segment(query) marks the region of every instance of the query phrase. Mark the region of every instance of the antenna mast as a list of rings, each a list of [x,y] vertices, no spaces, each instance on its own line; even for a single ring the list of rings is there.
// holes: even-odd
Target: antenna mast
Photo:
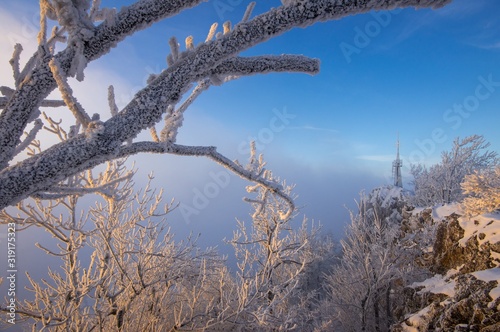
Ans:
[[[402,179],[401,170],[403,163],[401,159],[400,158],[399,149],[400,145],[399,138],[399,134],[398,132],[398,137],[396,145],[397,149],[397,153],[396,160],[393,161],[393,170],[394,186],[403,188]]]

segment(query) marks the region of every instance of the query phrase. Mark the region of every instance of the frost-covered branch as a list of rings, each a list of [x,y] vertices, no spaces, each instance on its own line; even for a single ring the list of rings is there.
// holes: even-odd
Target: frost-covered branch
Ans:
[[[300,72],[313,73],[318,70],[319,61],[302,56],[264,56],[260,57],[240,58],[230,59],[222,63],[212,71],[205,73],[202,77],[218,75],[222,75],[227,76],[235,74],[239,76],[257,73],[278,72],[284,71],[285,72],[295,71]],[[97,165],[105,161],[109,161],[119,156],[124,156],[123,151],[134,151],[134,149],[121,149],[110,154],[104,154],[94,160],[87,158],[81,166],[69,159],[67,154],[61,152],[58,164],[55,159],[46,159],[48,171],[54,172],[59,167],[61,171],[68,170],[68,167],[82,171],[86,169]],[[81,137],[75,137],[75,138],[59,144],[59,146],[54,146],[53,149],[60,147],[68,153],[75,156],[76,160],[80,158],[83,150],[88,151],[83,154],[88,156],[89,150],[96,142],[90,146],[86,146],[79,143],[77,144],[81,149],[77,151],[73,145],[71,147],[67,146],[69,141],[73,140],[75,141],[84,139]],[[116,141],[106,141],[101,143],[107,144],[111,143],[118,144],[120,140]],[[100,133],[92,137],[96,139],[102,138],[103,134]],[[74,111],[75,117],[80,114],[78,106]],[[31,177],[35,177],[38,175],[29,171]],[[49,152],[49,150],[39,154],[42,155]],[[115,134],[124,134],[119,132],[114,131]],[[30,163],[29,159],[22,163]],[[40,168],[40,163],[35,166]],[[11,177],[8,182],[13,182]],[[185,109],[181,104],[181,110]],[[187,101],[186,108],[189,104],[189,101]],[[88,143],[87,138],[84,143]],[[67,176],[72,175],[69,172]],[[71,98],[68,102],[72,102]],[[109,121],[104,124],[106,126]],[[84,112],[85,117],[88,117]],[[61,180],[65,178],[60,177]],[[49,186],[48,183],[45,187]],[[30,184],[33,184],[33,180]],[[41,190],[44,190],[42,186]]]
[[[175,144],[168,144],[152,142],[137,142],[123,147],[118,155],[121,156],[146,152],[153,153],[166,153],[185,156],[202,156],[207,157],[226,168],[230,170],[242,178],[260,185],[269,190],[274,194],[280,197],[288,203],[289,207],[288,211],[282,217],[286,219],[291,216],[291,214],[296,209],[292,198],[287,195],[283,190],[282,185],[273,180],[269,180],[262,176],[262,172],[256,172],[245,168],[238,163],[231,160],[218,152],[215,146],[187,146]]]
[[[175,111],[168,113],[165,119],[165,125],[160,135],[160,140],[164,142],[175,143],[178,129],[183,124],[183,114],[196,99],[199,96],[212,85],[219,85],[228,81],[244,76],[256,73],[263,74],[270,72],[299,72],[311,74],[316,74],[319,70],[319,60],[302,56],[288,55],[274,56],[269,55],[265,56],[253,57],[246,58],[242,57],[238,57],[227,60],[204,76],[211,77],[199,82],[188,97]],[[152,130],[153,140],[156,140],[155,136],[156,132]]]
[[[54,58],[50,61],[49,66],[55,79],[62,96],[63,100],[75,117],[78,122],[86,129],[91,120],[90,118],[81,105],[76,99],[73,95],[72,90],[67,81],[64,74],[60,72],[60,66],[57,60]]]
[[[15,44],[12,58],[10,61],[11,67],[12,65],[14,79],[16,83],[16,87],[18,87],[18,85],[20,74],[20,66],[19,62],[20,58],[20,55],[23,49],[21,44]]]
[[[57,87],[46,62],[35,68],[36,59],[43,55],[40,48],[29,61],[19,76],[24,80],[16,83],[19,87],[14,97],[10,99],[4,110],[0,115],[0,169],[4,168],[13,156],[13,152],[29,121],[37,110],[43,100]],[[184,9],[198,5],[203,0],[177,0],[166,2],[159,0],[142,0],[119,11],[111,24],[105,21],[96,27],[93,37],[86,41],[83,56],[89,61],[94,60],[105,54],[120,41],[137,31],[146,28],[155,22],[177,14]],[[71,66],[76,53],[76,47],[69,45],[65,50],[56,55],[63,71],[70,72]],[[23,84],[29,78],[31,84]]]
[[[238,262],[236,276],[238,284],[238,316],[236,320],[257,330],[302,330],[299,324],[308,324],[309,313],[312,303],[307,298],[308,293],[302,280],[305,271],[314,260],[314,249],[312,244],[318,230],[314,226],[308,232],[308,221],[304,219],[301,227],[297,230],[290,226],[291,218],[282,219],[282,212],[289,204],[270,192],[264,187],[258,185],[250,191],[257,193],[257,198],[246,200],[253,203],[255,211],[252,215],[252,223],[248,228],[242,221],[238,221],[238,230],[234,232],[234,236],[229,242],[233,245]],[[262,165],[262,159],[252,155],[251,162],[258,170]],[[283,191],[287,196],[291,196],[292,186],[287,186],[283,181]],[[308,310],[301,310],[301,305],[307,304]],[[270,172],[266,171],[268,179],[272,179]],[[304,301],[296,301],[301,297]]]
[[[277,71],[266,61],[257,61],[251,64],[258,66],[257,70],[238,63],[239,68],[231,67],[239,53],[257,44],[284,33],[295,27],[305,27],[316,22],[337,19],[349,15],[376,10],[392,9],[396,7],[440,7],[450,0],[408,0],[403,2],[395,0],[357,1],[340,3],[336,0],[320,0],[316,1],[298,1],[273,9],[245,22],[241,22],[230,29],[226,26],[226,33],[215,39],[182,52],[174,65],[165,70],[145,88],[120,112],[102,124],[98,124],[98,129],[91,135],[75,137],[26,160],[0,173],[0,208],[13,204],[30,195],[51,186],[77,172],[115,156],[123,144],[160,121],[170,105],[176,105],[192,83],[202,81],[210,73],[217,75],[219,69],[229,75],[236,75]],[[86,63],[98,58],[127,36],[161,19],[177,13],[183,9],[197,5],[200,1],[176,1],[142,0],[119,11],[112,22],[105,21],[92,30],[92,36],[86,36],[85,43],[70,44],[65,50],[54,56],[64,72],[81,76]],[[41,103],[56,86],[53,76],[47,64],[51,54],[39,50],[32,69],[9,100],[0,116],[0,169],[7,166],[22,135]]]
[[[61,107],[66,106],[66,103],[64,101],[60,100],[46,100],[48,99],[44,100],[40,103],[40,107]],[[7,104],[9,99],[8,97],[0,97],[0,108],[4,108]]]
[[[112,116],[114,116],[119,113],[117,112],[119,111],[117,105],[116,105],[114,89],[113,85],[110,85],[108,88],[108,104],[110,108],[110,112]]]
[[[412,198],[412,203],[418,206],[427,206],[441,203],[460,202],[463,198],[462,190],[460,186],[466,176],[475,172],[487,169],[500,163],[496,152],[485,150],[489,147],[490,143],[486,142],[483,136],[473,135],[463,139],[455,138],[451,151],[442,152],[441,157],[441,162],[428,168],[421,165],[412,165],[411,172],[414,178],[413,182],[415,194]]]
[[[31,129],[29,133],[26,134],[26,138],[16,147],[15,154],[16,155],[18,154],[29,146],[33,141],[36,137],[37,133],[42,129],[43,125],[42,121],[40,119],[36,119],[33,128]]]

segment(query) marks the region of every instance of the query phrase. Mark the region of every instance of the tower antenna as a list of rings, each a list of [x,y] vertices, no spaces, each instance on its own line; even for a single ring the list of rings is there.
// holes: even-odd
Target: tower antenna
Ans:
[[[396,158],[393,162],[392,170],[393,169],[394,186],[403,188],[402,179],[401,170],[403,163],[401,159],[400,158],[399,149],[400,145],[399,138],[399,132],[396,145],[397,149],[397,154]]]

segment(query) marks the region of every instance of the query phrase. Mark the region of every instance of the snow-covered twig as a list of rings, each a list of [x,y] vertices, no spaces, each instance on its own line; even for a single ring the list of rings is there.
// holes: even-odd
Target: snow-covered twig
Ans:
[[[224,21],[223,28],[223,33],[224,35],[228,34],[231,30],[231,23],[230,21],[226,21],[225,23]]]
[[[91,119],[77,100],[73,95],[73,92],[66,79],[60,71],[60,66],[55,57],[49,63],[50,68],[59,88],[63,99],[65,103],[72,112],[78,122],[81,123],[84,128],[87,128],[88,124],[90,123]]]
[[[30,144],[31,144],[36,137],[37,133],[41,130],[43,126],[43,122],[39,119],[36,119],[34,125],[34,126],[26,136],[26,137],[16,148],[14,153],[16,155],[23,151]]]
[[[48,4],[47,0],[41,0],[40,3],[40,30],[37,37],[39,46],[43,46],[46,45],[47,39],[47,16]]]
[[[114,116],[119,113],[117,112],[119,111],[117,106],[116,103],[115,99],[114,86],[112,85],[111,84],[108,88],[108,102],[110,110],[111,116]]]
[[[59,107],[66,106],[65,102],[61,100],[44,100],[40,103],[40,107]],[[7,104],[9,100],[9,98],[7,97],[0,97],[0,108],[4,108]]]
[[[117,178],[113,180],[96,186],[86,187],[53,186],[44,192],[39,192],[32,196],[35,198],[44,199],[59,199],[65,197],[69,195],[82,195],[90,194],[99,193],[105,196],[112,196],[112,191],[108,188],[132,178],[134,172],[129,172],[125,175]]]
[[[193,90],[188,98],[171,114],[167,114],[165,118],[165,122],[164,127],[161,131],[159,140],[163,142],[175,143],[178,129],[182,126],[183,120],[183,114],[187,109],[196,99],[201,93],[209,88],[210,84],[210,80],[206,79],[208,80],[201,81]],[[152,135],[155,142],[158,136],[155,137],[156,131]]]
[[[169,144],[149,142],[137,142],[122,148],[117,156],[126,156],[133,154],[144,152],[155,153],[165,153],[186,156],[204,156],[214,161],[242,178],[260,185],[285,200],[289,206],[289,208],[286,213],[282,215],[283,219],[289,219],[295,210],[295,204],[290,196],[284,193],[282,185],[273,180],[269,180],[262,176],[262,172],[256,172],[245,168],[216,151],[216,147],[210,146],[189,146],[174,144]]]
[[[18,83],[20,80],[20,66],[19,62],[20,58],[20,55],[22,51],[23,50],[22,45],[17,43],[14,47],[14,50],[10,63],[12,67],[14,79],[16,83],[16,87],[18,87]]]
[[[216,32],[217,26],[218,28],[218,23],[213,23],[210,28],[207,36],[205,42],[209,42],[210,41],[214,38]]]
[[[5,96],[9,98],[15,93],[15,90],[6,86],[0,86],[0,93],[1,93]]]
[[[256,2],[251,2],[247,7],[247,8],[245,12],[241,22],[243,22],[243,23],[248,21],[252,13],[255,6]]]
[[[173,62],[176,62],[179,58],[180,52],[179,48],[179,44],[176,38],[175,37],[171,37],[169,40],[169,44],[171,51]]]
[[[66,42],[67,40],[66,35],[65,37],[64,32],[67,30],[63,27],[64,28],[59,28],[58,26],[54,26],[52,30],[51,36],[48,40],[46,44],[50,54],[54,54],[56,41],[57,42]]]

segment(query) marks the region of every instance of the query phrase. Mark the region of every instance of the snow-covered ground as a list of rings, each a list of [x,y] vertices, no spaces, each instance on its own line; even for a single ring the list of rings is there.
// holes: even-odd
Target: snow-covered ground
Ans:
[[[434,294],[444,294],[452,298],[455,294],[455,282],[452,278],[458,273],[459,270],[451,269],[445,275],[441,275],[437,274],[432,277],[425,280],[421,282],[416,282],[412,284],[412,288],[417,288],[424,287],[418,291],[421,293],[430,292]]]

